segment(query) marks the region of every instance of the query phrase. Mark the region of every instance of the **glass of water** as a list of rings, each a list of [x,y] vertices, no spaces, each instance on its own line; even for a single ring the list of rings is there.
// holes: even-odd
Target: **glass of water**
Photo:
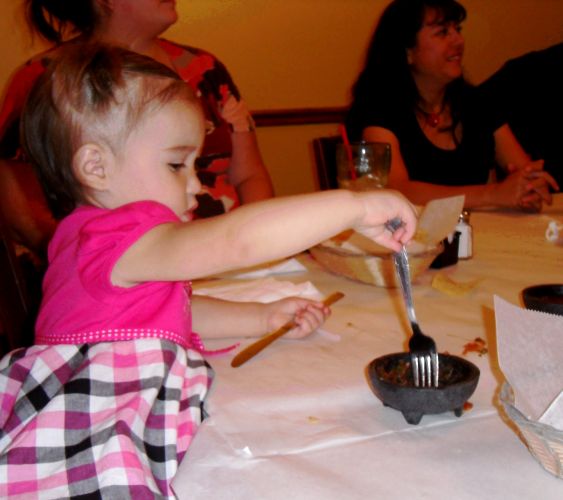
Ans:
[[[360,141],[362,142],[351,142],[348,147],[344,142],[337,145],[336,154],[337,177],[338,183],[341,188],[359,191],[383,188],[387,185],[391,161],[391,147],[389,143]]]

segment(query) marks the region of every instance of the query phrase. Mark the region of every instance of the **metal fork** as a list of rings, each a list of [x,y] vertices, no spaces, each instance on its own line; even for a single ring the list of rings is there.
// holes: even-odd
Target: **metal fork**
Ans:
[[[408,316],[413,334],[409,340],[409,347],[414,383],[416,387],[438,387],[439,377],[439,358],[437,353],[435,341],[430,337],[422,333],[417,321],[413,303],[408,255],[405,247],[403,246],[401,251],[394,253],[393,257],[397,276],[399,280]],[[392,232],[396,231],[402,225],[402,221],[396,219],[386,222],[386,228]]]

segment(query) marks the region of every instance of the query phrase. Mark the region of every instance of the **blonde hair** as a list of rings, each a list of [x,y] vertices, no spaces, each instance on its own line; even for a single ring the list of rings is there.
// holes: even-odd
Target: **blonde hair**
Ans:
[[[87,142],[103,143],[116,152],[145,115],[171,101],[178,99],[197,105],[197,100],[188,85],[172,70],[153,59],[119,47],[96,43],[79,42],[65,44],[50,62],[44,74],[40,76],[30,92],[22,115],[21,132],[24,151],[35,167],[46,195],[49,206],[55,217],[60,218],[70,213],[84,198],[83,188],[74,175],[72,164],[73,157],[79,147]]]

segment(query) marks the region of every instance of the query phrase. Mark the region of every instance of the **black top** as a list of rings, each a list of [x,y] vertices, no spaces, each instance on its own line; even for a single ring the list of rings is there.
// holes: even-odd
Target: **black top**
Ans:
[[[495,168],[493,131],[502,125],[499,116],[494,116],[488,112],[477,89],[468,86],[462,101],[464,105],[460,118],[463,132],[460,144],[454,150],[445,150],[434,145],[424,134],[419,124],[414,111],[388,101],[379,103],[375,106],[360,106],[357,102],[352,105],[347,120],[348,131],[351,140],[360,140],[364,127],[377,126],[390,130],[398,139],[402,156],[409,175],[409,179],[443,185],[470,185],[486,183],[491,169]]]
[[[530,52],[508,62],[480,86],[487,100],[502,115],[527,153],[534,159],[545,159],[544,169],[552,174],[563,188],[563,150],[561,143],[563,136],[563,42],[543,50]]]

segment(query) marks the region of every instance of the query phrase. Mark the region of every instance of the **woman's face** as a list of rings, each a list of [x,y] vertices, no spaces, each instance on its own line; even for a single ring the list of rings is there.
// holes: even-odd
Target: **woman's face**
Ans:
[[[444,84],[444,85],[461,76],[462,72],[462,59],[464,48],[464,39],[461,33],[461,27],[455,22],[442,22],[440,13],[433,9],[426,9],[423,24],[416,37],[416,45],[412,48],[407,50],[407,57],[409,65],[415,79],[422,78]]]
[[[133,30],[149,36],[157,36],[163,32],[178,20],[178,15],[176,9],[176,0],[114,0],[112,6],[111,15],[113,19],[123,26],[123,32],[129,32]]]

